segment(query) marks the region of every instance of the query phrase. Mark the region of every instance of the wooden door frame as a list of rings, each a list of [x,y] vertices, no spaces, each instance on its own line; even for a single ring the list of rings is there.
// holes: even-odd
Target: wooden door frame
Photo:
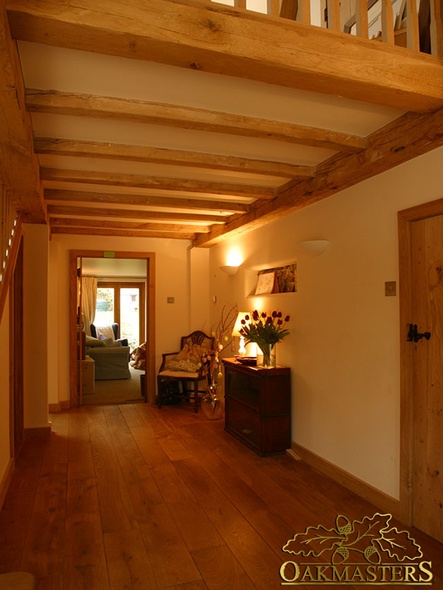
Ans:
[[[155,403],[156,393],[155,354],[155,253],[145,252],[116,251],[112,253],[114,259],[145,259],[147,268],[146,279],[147,285],[146,294],[146,308],[147,332],[146,336],[147,346],[146,360],[145,399],[151,403]],[[109,258],[104,254],[110,254],[97,250],[69,250],[69,323],[70,327],[69,344],[70,379],[70,407],[77,407],[79,403],[77,394],[78,388],[77,353],[77,320],[77,258]]]
[[[413,424],[413,357],[413,348],[407,340],[407,335],[409,323],[413,323],[413,306],[412,291],[413,283],[411,257],[412,244],[411,229],[414,222],[436,216],[443,215],[443,199],[439,199],[398,212],[399,260],[399,282],[400,342],[400,507],[401,519],[409,525],[413,524],[412,520],[413,494],[412,484],[413,464],[413,454],[412,450],[414,429]]]

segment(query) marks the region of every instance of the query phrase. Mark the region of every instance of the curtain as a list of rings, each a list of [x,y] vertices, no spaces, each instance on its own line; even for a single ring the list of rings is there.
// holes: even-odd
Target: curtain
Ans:
[[[87,276],[82,278],[82,309],[84,325],[84,330],[87,335],[91,335],[90,324],[94,321],[96,310],[97,288],[97,278]]]

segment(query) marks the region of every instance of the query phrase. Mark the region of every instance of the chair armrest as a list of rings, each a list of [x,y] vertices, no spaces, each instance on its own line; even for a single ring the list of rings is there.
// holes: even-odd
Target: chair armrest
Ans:
[[[161,365],[159,369],[159,373],[160,372],[165,369],[164,368],[166,363],[167,358],[170,356],[174,356],[180,353],[179,352],[180,351],[175,352],[167,353],[162,353],[162,360]]]

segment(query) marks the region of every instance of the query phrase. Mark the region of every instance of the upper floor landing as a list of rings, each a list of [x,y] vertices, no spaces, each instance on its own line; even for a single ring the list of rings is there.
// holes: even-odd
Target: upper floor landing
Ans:
[[[441,6],[436,0],[403,0],[320,0],[223,0],[219,2],[208,0],[137,0],[128,5],[117,0],[98,3],[92,0],[83,0],[80,8],[76,2],[65,2],[61,5],[58,0],[5,0],[9,23],[13,38],[64,47],[156,62],[345,97],[398,108],[404,111],[422,112],[443,106],[442,31]]]

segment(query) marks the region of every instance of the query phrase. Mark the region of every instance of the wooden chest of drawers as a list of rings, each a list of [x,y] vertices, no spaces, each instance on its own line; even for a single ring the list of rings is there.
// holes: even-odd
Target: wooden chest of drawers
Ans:
[[[265,455],[283,452],[291,446],[291,401],[290,368],[277,366],[274,370],[245,366],[232,359],[223,359],[225,370],[225,429],[261,455]]]

